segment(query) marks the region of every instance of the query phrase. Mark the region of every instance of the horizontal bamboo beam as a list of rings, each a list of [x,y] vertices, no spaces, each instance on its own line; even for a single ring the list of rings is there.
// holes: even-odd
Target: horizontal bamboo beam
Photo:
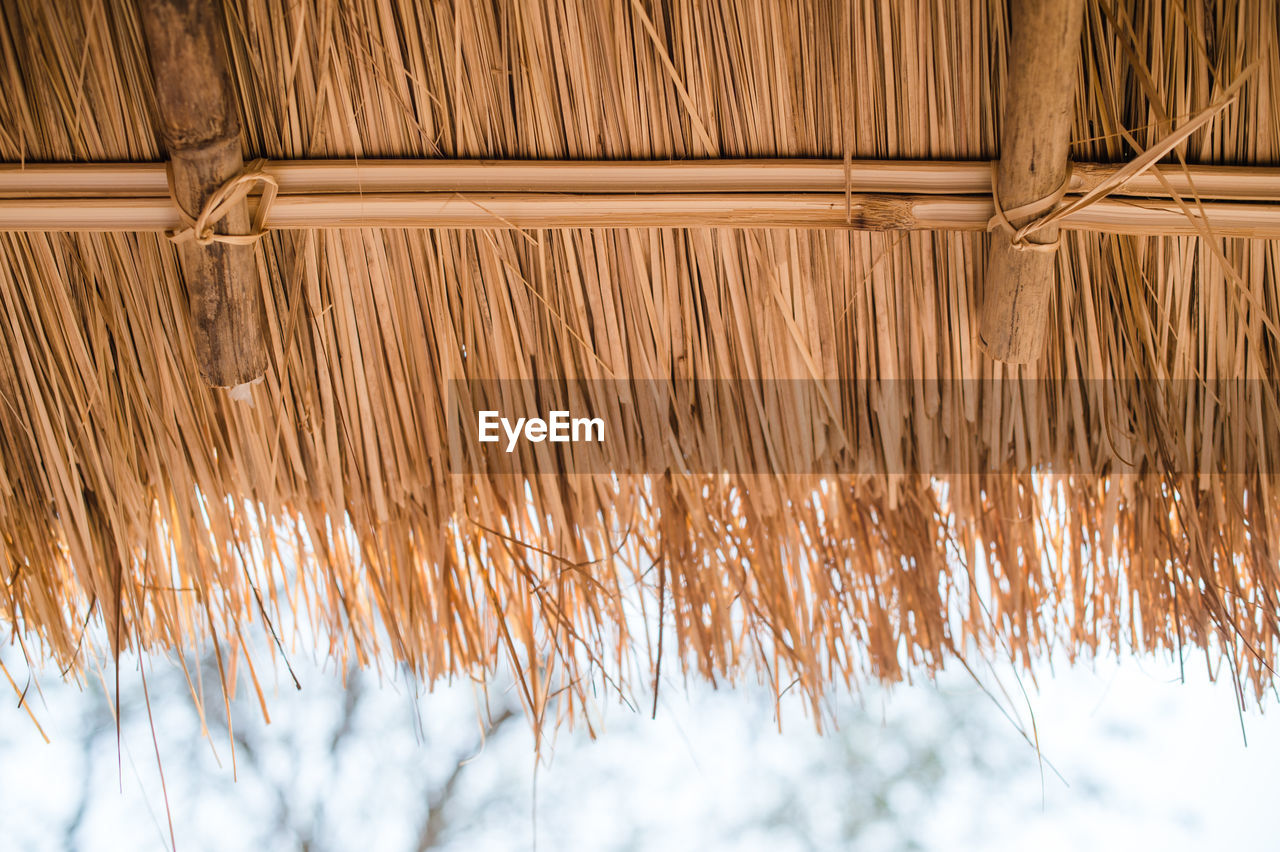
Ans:
[[[276,229],[349,228],[367,227],[500,229],[611,228],[639,227],[848,228],[873,231],[918,230],[983,231],[995,210],[989,196],[814,193],[689,193],[673,194],[461,193],[394,193],[281,195],[273,203],[265,226]],[[1204,214],[1199,227],[1171,200],[1106,198],[1062,219],[1064,230],[1151,236],[1199,234],[1206,225],[1218,236],[1280,240],[1280,203],[1206,202],[1192,208]],[[25,199],[0,200],[0,231],[161,231],[179,226],[178,218],[168,198]]]
[[[429,192],[500,193],[556,192],[590,194],[709,193],[879,193],[917,195],[991,195],[991,169],[988,161],[852,161],[847,170],[842,160],[754,160],[646,161],[508,161],[386,160],[276,161],[264,170],[277,180],[281,195]],[[113,163],[27,164],[0,163],[0,199],[140,197],[168,196],[164,164]],[[1280,167],[1164,165],[1137,176],[1111,194],[1118,197],[1169,198],[1162,178],[1182,197],[1190,199],[1280,202]],[[1076,163],[1068,192],[1082,195],[1116,173],[1124,164]]]

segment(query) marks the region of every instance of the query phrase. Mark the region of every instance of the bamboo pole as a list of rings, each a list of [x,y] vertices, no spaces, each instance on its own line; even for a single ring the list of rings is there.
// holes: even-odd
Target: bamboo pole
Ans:
[[[988,161],[852,161],[847,172],[840,160],[763,160],[639,161],[300,160],[270,162],[264,170],[276,179],[282,196],[357,193],[453,192],[472,193],[778,193],[843,193],[847,185],[856,194],[951,195],[991,195],[991,169]],[[35,198],[64,199],[168,196],[164,165],[148,163],[0,164],[0,199]],[[1260,166],[1165,165],[1140,174],[1110,193],[1112,197],[1169,198],[1164,181],[1182,198],[1280,202],[1280,168]],[[1113,176],[1124,164],[1076,163],[1069,187],[1070,194],[1082,194]]]
[[[350,228],[469,228],[473,229],[631,227],[821,228],[869,230],[984,231],[995,210],[990,197],[928,195],[804,193],[567,194],[563,193],[336,193],[279,196],[272,205],[265,226],[280,229]],[[1217,236],[1256,239],[1280,239],[1280,203],[1204,202],[1191,208],[1198,218],[1189,218],[1175,202],[1159,199],[1119,199],[1105,198],[1065,217],[1059,224],[1065,230],[1159,237],[1201,235],[1206,227]],[[0,231],[74,231],[105,232],[170,230],[181,223],[168,197],[81,199],[49,198],[0,199]]]
[[[1009,211],[1051,198],[1067,177],[1069,143],[1083,14],[1083,0],[1010,0],[1008,83],[1001,133],[1001,154],[996,188],[1002,209]],[[990,356],[1010,363],[1028,363],[1039,357],[1045,337],[1049,301],[1056,271],[1058,226],[1041,229],[1018,245],[1009,229],[997,229],[993,235],[987,267],[985,295],[980,322],[980,340]],[[1009,217],[1012,226],[1019,229],[1047,211],[1043,209]]]
[[[223,41],[220,4],[206,0],[140,0],[139,7],[155,90],[161,134],[170,156],[173,200],[194,219],[219,187],[242,172],[240,122]],[[205,380],[213,386],[235,386],[261,376],[267,366],[265,319],[253,246],[214,242],[204,245],[190,239],[180,246],[198,365]],[[242,201],[212,226],[216,234],[247,234],[250,227],[248,207]]]

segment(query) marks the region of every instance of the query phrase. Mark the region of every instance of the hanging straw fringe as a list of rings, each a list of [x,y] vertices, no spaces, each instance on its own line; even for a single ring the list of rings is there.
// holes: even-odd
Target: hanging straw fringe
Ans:
[[[264,224],[271,206],[278,192],[278,184],[275,178],[264,171],[266,158],[259,158],[246,165],[242,172],[227,181],[210,196],[197,217],[192,217],[176,199],[171,163],[167,169],[167,174],[170,196],[184,224],[183,228],[165,232],[168,238],[178,244],[191,240],[202,246],[218,243],[233,245],[253,245],[267,233]],[[254,185],[260,183],[264,186],[250,234],[218,234],[213,227],[238,204],[246,198]]]
[[[1054,321],[1038,368],[997,368],[972,343],[983,242],[966,233],[876,235],[777,229],[734,211],[739,230],[679,230],[675,216],[630,232],[584,224],[569,232],[472,231],[369,224],[378,204],[440,204],[489,224],[456,191],[517,222],[493,192],[541,205],[572,176],[574,193],[690,192],[826,193],[833,227],[851,219],[844,192],[915,194],[885,223],[930,221],[959,208],[981,230],[992,216],[989,160],[1000,129],[998,46],[1008,43],[1005,6],[903,0],[896,29],[880,4],[802,3],[783,16],[773,0],[710,1],[707,14],[682,15],[645,0],[657,43],[626,3],[441,2],[439,15],[397,15],[391,3],[300,4],[298,24],[255,3],[231,6],[232,68],[252,144],[284,160],[321,152],[333,161],[268,164],[282,187],[265,226],[307,229],[294,246],[261,241],[259,268],[273,357],[254,410],[192,386],[180,311],[188,290],[170,250],[121,231],[181,228],[159,168],[116,167],[148,190],[114,189],[104,233],[0,233],[0,312],[10,358],[0,359],[0,623],[47,661],[92,672],[109,652],[106,624],[133,650],[229,654],[261,664],[279,621],[335,664],[389,665],[423,681],[513,671],[535,730],[607,710],[609,687],[647,689],[664,623],[666,663],[721,683],[761,680],[816,707],[838,687],[924,676],[957,657],[1028,664],[1074,654],[1206,652],[1247,698],[1275,685],[1280,517],[1273,436],[1278,422],[1274,282],[1280,242],[1155,238],[1180,215],[1154,177],[1203,198],[1202,170],[1219,169],[1234,218],[1218,220],[1193,203],[1197,226],[1273,215],[1280,190],[1213,162],[1259,168],[1280,146],[1274,19],[1259,2],[1195,8],[1190,27],[1178,4],[1141,4],[1142,32],[1092,23],[1115,4],[1091,4],[1081,50],[1074,190],[1084,193],[1115,170],[1083,161],[1115,158],[1120,134],[1164,115],[1197,114],[1199,85],[1257,54],[1265,63],[1231,121],[1210,121],[1198,165],[1152,169],[1079,214],[1140,238],[1064,239]],[[821,480],[781,474],[652,477],[449,475],[452,379],[559,374],[606,387],[621,370],[634,393],[659,382],[758,376],[756,396],[681,413],[678,428],[735,427],[683,446],[773,466],[812,450],[856,454],[857,473]],[[0,41],[31,74],[7,89],[0,154],[15,174],[33,160],[132,158],[153,134],[142,41],[104,37],[118,5],[66,0],[50,15],[34,0],[0,3]],[[75,201],[113,168],[100,161],[45,208],[24,202],[26,222],[54,214],[50,232],[84,221]],[[813,375],[836,386],[855,446],[840,445],[820,396],[792,392]],[[689,102],[724,154],[807,158],[767,165],[702,161]],[[961,163],[839,162],[849,156],[960,158]],[[525,470],[545,469],[542,443],[521,451]],[[1239,267],[1246,286],[1227,286],[1227,264]],[[93,50],[60,50],[92,32]],[[86,133],[70,108],[97,120]],[[511,390],[512,412],[532,405]]]

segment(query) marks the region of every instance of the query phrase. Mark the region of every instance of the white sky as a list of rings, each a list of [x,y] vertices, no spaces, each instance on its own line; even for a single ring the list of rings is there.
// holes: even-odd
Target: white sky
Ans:
[[[1177,683],[1177,666],[1130,660],[1043,674],[1030,698],[1043,751],[1072,787],[1045,771],[1043,797],[1034,754],[1002,720],[993,725],[992,749],[1014,754],[1022,769],[1015,776],[985,777],[963,772],[949,779],[937,801],[928,803],[921,828],[928,850],[1184,850],[1269,848],[1275,837],[1273,802],[1280,783],[1280,713],[1244,715],[1250,744],[1245,748],[1229,681],[1209,684],[1202,663],[1187,668],[1188,683]],[[657,723],[617,708],[607,710],[607,729],[596,743],[579,733],[561,735],[552,764],[538,769],[540,849],[613,849],[638,820],[664,839],[662,848],[778,849],[768,837],[725,840],[720,824],[759,806],[769,783],[814,784],[804,795],[822,797],[821,779],[799,777],[814,753],[834,742],[818,738],[793,704],[783,734],[771,733],[768,707],[757,694],[697,689],[692,697],[667,689]],[[72,745],[81,717],[75,706],[76,692],[50,689],[50,706],[42,715],[55,744],[46,746],[11,699],[0,708],[0,836],[40,837],[39,819],[69,801],[81,778]],[[150,741],[134,731],[126,745],[124,794],[98,780],[110,802],[93,833],[93,850],[162,848],[138,784],[150,786],[150,807],[160,809]],[[871,693],[865,710],[908,732],[939,723],[927,710],[938,690],[973,690],[965,675],[949,674],[940,683],[898,687],[891,694]],[[421,704],[430,724],[467,733],[469,691],[448,688]],[[328,709],[282,688],[274,700],[278,726],[298,726]],[[512,756],[530,745],[522,727],[519,743],[503,753],[481,754],[472,776],[515,772],[522,790],[533,766],[511,766]],[[241,849],[231,828],[237,815],[223,812],[212,824],[227,826],[225,846],[209,839],[217,830],[179,812],[180,838],[198,833],[208,849]],[[412,738],[374,720],[361,746],[378,766],[378,749],[413,750]],[[506,817],[512,828],[501,848],[529,848],[528,803],[515,805]],[[165,767],[171,790],[182,782],[180,761],[170,758]],[[404,698],[387,688],[389,703],[401,708]],[[986,699],[978,697],[986,713],[996,718]],[[564,836],[579,838],[571,848],[564,845]],[[837,714],[858,712],[852,704]]]

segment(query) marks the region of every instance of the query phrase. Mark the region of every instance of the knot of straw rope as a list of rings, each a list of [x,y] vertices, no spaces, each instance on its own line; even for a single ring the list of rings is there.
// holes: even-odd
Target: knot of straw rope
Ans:
[[[1256,60],[1215,100],[1177,129],[1149,148],[1142,150],[1132,135],[1122,128],[1120,134],[1140,152],[1138,156],[1084,193],[1069,200],[1065,199],[1074,169],[1069,159],[1063,183],[1046,197],[1008,210],[1003,209],[998,194],[998,162],[992,162],[992,193],[996,213],[988,223],[988,230],[1002,230],[1009,234],[1011,243],[1016,250],[1056,252],[1061,240],[1061,233],[1053,242],[1043,243],[1033,241],[1029,238],[1038,231],[1053,225],[1101,200],[1130,180],[1155,167],[1160,160],[1232,102],[1245,82],[1260,66],[1261,60]],[[1188,217],[1196,221],[1190,208],[1173,192],[1175,198]],[[1026,224],[1016,228],[1010,220],[1028,216],[1034,217]],[[1160,180],[1168,189],[1167,181],[1156,171]],[[1205,227],[1203,232],[1208,236],[1212,233]]]
[[[165,232],[168,238],[178,244],[191,240],[202,246],[218,243],[233,245],[253,245],[266,234],[264,224],[271,205],[278,192],[278,184],[275,178],[264,171],[266,159],[260,158],[246,165],[242,171],[225,182],[210,196],[197,216],[193,217],[178,201],[174,189],[172,163],[167,170],[170,196],[185,227]],[[218,234],[213,227],[238,204],[246,199],[255,184],[263,184],[262,196],[248,234]]]
[[[996,214],[988,222],[987,231],[1001,230],[1009,234],[1012,246],[1015,250],[1028,251],[1056,252],[1061,242],[1061,233],[1051,242],[1039,242],[1029,239],[1033,234],[1054,221],[1069,187],[1073,172],[1073,163],[1068,159],[1065,175],[1058,187],[1049,195],[1007,210],[1003,208],[998,191],[998,161],[992,161],[992,195]],[[1013,226],[1011,219],[1033,218],[1021,227]]]

